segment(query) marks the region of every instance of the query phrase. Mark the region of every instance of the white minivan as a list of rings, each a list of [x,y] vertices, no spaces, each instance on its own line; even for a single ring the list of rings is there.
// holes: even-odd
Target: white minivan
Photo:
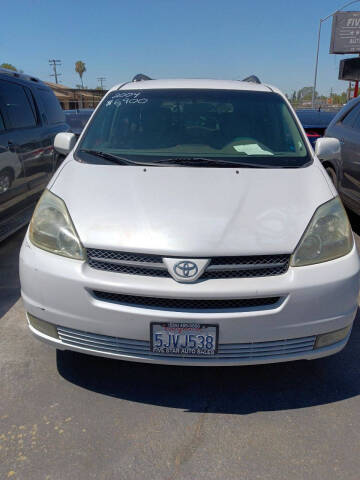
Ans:
[[[130,82],[114,87],[100,103],[78,141],[72,133],[59,133],[55,140],[55,150],[67,157],[50,182],[36,208],[20,254],[21,288],[30,330],[36,337],[61,349],[132,361],[188,365],[239,365],[319,358],[338,352],[347,344],[356,313],[359,288],[359,259],[348,218],[334,187],[318,159],[335,158],[340,155],[340,145],[337,139],[325,138],[318,140],[315,155],[289,102],[279,90],[258,82],[175,79]]]

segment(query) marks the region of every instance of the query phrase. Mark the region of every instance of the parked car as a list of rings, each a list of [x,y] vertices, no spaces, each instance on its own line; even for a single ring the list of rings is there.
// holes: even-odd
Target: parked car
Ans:
[[[325,131],[328,126],[337,113],[337,111],[326,111],[318,109],[297,109],[296,113],[300,120],[304,128],[311,145],[315,148],[315,144],[317,139],[324,136]]]
[[[360,215],[360,98],[355,98],[345,105],[331,122],[328,127],[325,133],[325,137],[335,138],[339,140],[341,145],[341,151],[336,155],[328,155],[323,159],[323,164],[337,189],[345,205],[356,213]]]
[[[68,130],[60,105],[52,90],[39,80],[33,77],[8,70],[0,67],[0,241],[24,225],[30,220],[35,204],[55,170],[56,158],[53,146],[55,135],[59,132]]]
[[[74,110],[64,110],[66,122],[70,126],[70,131],[79,136],[82,131],[87,123],[92,114],[95,109],[78,109]]]
[[[78,140],[71,132],[56,135],[55,148],[67,157],[60,172],[53,178],[38,204],[20,253],[20,272],[22,293],[30,329],[36,337],[62,350],[68,350],[132,361],[187,365],[237,365],[320,358],[340,351],[347,343],[356,313],[359,288],[359,259],[348,218],[335,189],[313,151],[289,102],[279,90],[260,83],[189,79],[185,80],[144,80],[117,86],[108,93]],[[318,155],[335,154],[339,148],[338,140],[321,138],[316,145]]]

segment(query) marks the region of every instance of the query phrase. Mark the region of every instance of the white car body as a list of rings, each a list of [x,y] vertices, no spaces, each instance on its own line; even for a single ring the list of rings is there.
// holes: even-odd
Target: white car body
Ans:
[[[20,263],[22,295],[26,311],[31,315],[56,326],[59,336],[54,338],[29,325],[34,335],[58,348],[132,361],[189,365],[238,365],[318,358],[335,353],[344,347],[351,333],[337,343],[315,349],[315,342],[318,335],[351,327],[356,314],[359,285],[359,260],[355,245],[347,255],[328,262],[300,267],[290,267],[280,275],[249,278],[212,278],[191,283],[179,283],[172,276],[162,277],[103,271],[92,268],[89,263],[53,254],[34,246],[27,233],[21,250]],[[227,256],[292,255],[317,208],[338,195],[316,155],[310,167],[289,169],[221,168],[156,168],[136,166],[126,169],[115,165],[94,165],[78,163],[71,152],[48,186],[50,191],[64,200],[84,248],[152,255],[172,259],[209,259]],[[154,322],[171,322],[217,324],[219,351],[211,358],[205,358],[155,354],[150,351],[150,325]],[[123,304],[98,298],[93,292],[99,292],[159,299],[208,300],[250,299],[276,297],[277,301],[271,305],[209,310],[175,309]],[[271,91],[280,92],[272,87],[245,82],[204,80],[157,80],[121,85],[121,91],[140,89],[188,88]],[[311,149],[300,123],[296,120],[307,146]]]

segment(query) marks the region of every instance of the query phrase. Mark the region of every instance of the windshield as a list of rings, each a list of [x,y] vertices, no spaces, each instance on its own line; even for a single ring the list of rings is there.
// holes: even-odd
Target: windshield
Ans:
[[[96,163],[106,163],[106,159],[93,156],[84,150],[143,160],[148,162],[171,159],[220,159],[234,162],[258,165],[296,167],[303,166],[311,160],[299,130],[285,101],[279,94],[247,91],[186,89],[170,90],[144,90],[114,91],[106,97],[89,126],[77,151],[77,155],[81,161]]]

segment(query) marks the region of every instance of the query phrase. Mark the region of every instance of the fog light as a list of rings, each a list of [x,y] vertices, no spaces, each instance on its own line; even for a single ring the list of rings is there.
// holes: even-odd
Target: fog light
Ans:
[[[58,339],[58,334],[56,326],[50,323],[35,317],[29,313],[27,313],[28,320],[31,326],[36,330],[48,336]]]
[[[342,340],[347,336],[351,329],[351,326],[348,326],[348,327],[328,333],[324,334],[318,335],[315,343],[315,348],[319,348],[331,345],[336,343]]]

